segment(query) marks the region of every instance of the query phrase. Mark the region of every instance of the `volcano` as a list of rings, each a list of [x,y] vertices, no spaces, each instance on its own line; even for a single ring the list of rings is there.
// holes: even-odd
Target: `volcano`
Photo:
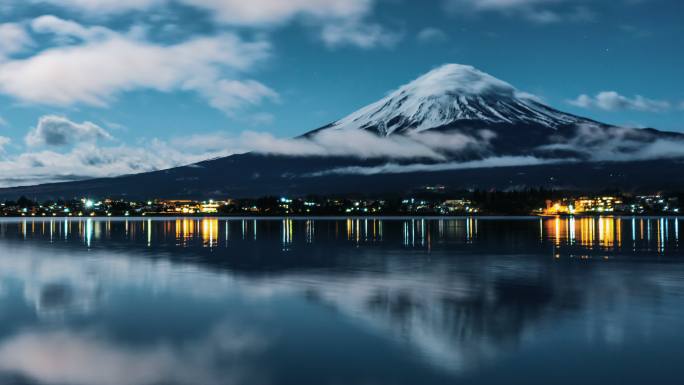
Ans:
[[[516,90],[512,85],[467,65],[447,64],[436,69],[401,87],[384,98],[351,114],[344,118],[312,132],[309,136],[334,131],[341,132],[357,130],[364,130],[386,137],[401,135],[414,137],[428,133],[459,134],[474,139],[486,139],[488,145],[477,154],[465,153],[462,148],[441,148],[453,158],[464,160],[497,156],[533,156],[541,159],[576,160],[611,160],[611,156],[623,160],[644,158],[643,148],[663,140],[681,141],[683,135],[649,129],[636,129],[613,126],[563,112],[548,106],[532,95]],[[605,153],[597,158],[597,152]]]
[[[380,135],[389,135],[458,126],[462,127],[488,125],[538,125],[553,129],[568,125],[594,122],[590,120],[561,112],[540,103],[533,96],[518,92],[513,86],[476,69],[470,66],[455,64],[448,64],[434,70],[393,92],[386,97],[353,113],[346,117],[323,128],[338,130],[361,129],[374,131]]]
[[[302,153],[270,147],[186,166],[140,174],[34,186],[0,189],[0,197],[14,199],[21,195],[38,198],[69,198],[81,196],[144,198],[158,197],[163,198],[253,197],[267,195],[288,195],[404,192],[432,184],[440,184],[456,189],[515,189],[535,187],[592,190],[611,188],[626,190],[667,190],[684,188],[684,177],[681,172],[684,153],[684,134],[654,130],[619,127],[563,112],[546,105],[540,99],[518,90],[508,83],[467,65],[447,64],[433,70],[390,93],[383,98],[341,119],[291,140]]]

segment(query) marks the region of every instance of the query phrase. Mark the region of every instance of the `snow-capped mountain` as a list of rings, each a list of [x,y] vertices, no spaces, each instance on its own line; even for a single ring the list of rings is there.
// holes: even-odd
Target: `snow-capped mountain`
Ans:
[[[495,157],[518,156],[571,161],[583,160],[640,159],[652,158],[663,149],[659,142],[675,139],[676,143],[669,143],[669,150],[676,147],[677,154],[684,154],[684,135],[653,130],[618,127],[560,111],[546,105],[532,95],[518,90],[510,84],[468,65],[446,64],[435,69],[390,93],[381,99],[339,120],[304,135],[315,141],[327,133],[336,138],[345,138],[341,134],[359,131],[371,132],[388,139],[405,137],[429,146],[440,154],[443,159],[456,161],[479,160]]]
[[[562,126],[572,125],[592,121],[559,111],[545,105],[532,96],[518,91],[510,84],[483,72],[471,66],[456,64],[447,64],[435,69],[392,92],[385,97],[323,128],[335,130],[363,129],[373,131],[385,136],[397,133],[414,133],[459,123],[496,124],[522,125],[530,124],[539,125],[555,129]]]
[[[39,198],[66,199],[83,196],[143,198],[255,197],[269,195],[287,195],[363,193],[369,194],[408,191],[421,186],[441,184],[454,188],[510,188],[533,187],[593,189],[613,188],[640,191],[684,189],[684,180],[681,170],[684,159],[684,134],[654,130],[617,127],[559,111],[516,89],[508,83],[467,65],[449,64],[440,67],[399,88],[381,99],[335,122],[296,138],[281,141],[271,138],[256,140],[269,148],[205,161],[194,165],[133,175],[34,186],[0,189],[0,199],[14,199],[22,195]]]

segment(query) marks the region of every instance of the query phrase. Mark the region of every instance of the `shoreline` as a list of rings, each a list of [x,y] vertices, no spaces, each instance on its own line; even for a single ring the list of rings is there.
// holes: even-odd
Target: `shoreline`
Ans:
[[[684,219],[684,215],[630,214],[598,214],[592,215],[588,214],[572,215],[509,215],[494,214],[490,215],[393,215],[359,216],[323,215],[309,216],[302,215],[282,216],[241,216],[217,215],[171,216],[158,215],[128,216],[6,216],[0,217],[0,221],[31,220],[99,220],[133,220],[137,221],[144,220],[185,220],[190,219],[245,220],[359,220],[405,220],[412,219],[431,220],[466,219],[499,220],[505,219],[516,220],[550,219],[591,218],[629,218],[652,219],[657,218]]]

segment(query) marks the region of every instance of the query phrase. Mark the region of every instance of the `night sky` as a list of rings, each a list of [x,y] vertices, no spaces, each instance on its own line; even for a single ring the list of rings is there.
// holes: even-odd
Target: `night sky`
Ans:
[[[677,0],[291,0],[2,0],[0,7],[0,178],[39,179],[49,173],[84,176],[112,175],[163,168],[250,149],[244,134],[264,134],[279,138],[295,136],[335,120],[379,98],[391,90],[444,63],[469,64],[538,97],[558,109],[613,124],[684,132],[684,42],[684,2]]]

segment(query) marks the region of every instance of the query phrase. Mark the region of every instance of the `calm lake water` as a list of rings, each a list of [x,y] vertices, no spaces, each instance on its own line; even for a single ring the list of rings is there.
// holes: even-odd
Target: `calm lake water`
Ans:
[[[301,385],[468,384],[681,384],[684,377],[684,233],[684,218],[605,218],[435,219],[401,219],[231,220],[221,219],[135,220],[61,219],[0,221],[0,384],[154,385],[283,384]]]

